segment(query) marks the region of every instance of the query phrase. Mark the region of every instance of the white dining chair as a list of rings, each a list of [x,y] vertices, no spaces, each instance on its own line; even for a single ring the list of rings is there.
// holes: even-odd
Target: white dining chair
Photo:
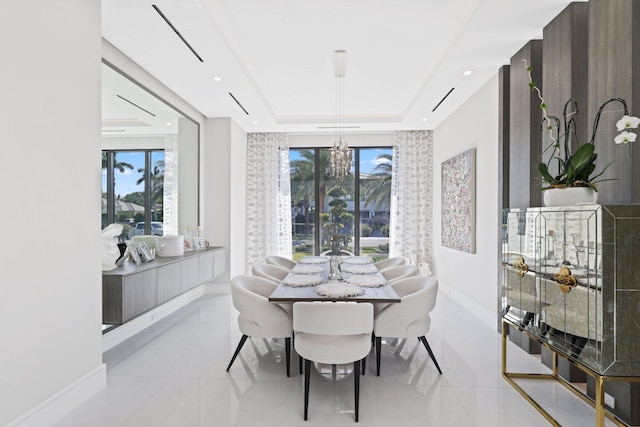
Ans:
[[[294,346],[299,355],[304,359],[304,420],[307,420],[310,382],[310,367],[312,362],[335,365],[340,364],[353,363],[355,410],[355,422],[359,420],[359,397],[360,365],[369,353],[371,349],[371,335],[373,327],[373,305],[368,303],[336,302],[294,302],[293,309]]]
[[[401,257],[393,257],[383,260],[379,261],[374,264],[378,269],[380,271],[390,267],[401,265],[405,264],[405,259]]]
[[[230,362],[226,370],[228,372],[242,348],[248,337],[259,338],[285,338],[285,352],[287,377],[290,377],[290,355],[292,331],[292,320],[290,314],[279,305],[269,302],[268,297],[278,286],[269,280],[258,277],[241,275],[231,279],[231,292],[233,305],[239,313],[238,318],[239,329],[243,334]]]
[[[297,264],[296,261],[290,259],[285,257],[272,255],[273,256],[267,256],[265,260],[267,264],[276,265],[285,269],[290,270]]]
[[[349,251],[345,250],[340,250],[340,256],[355,256],[355,254]],[[328,250],[323,252],[319,255],[324,256],[331,256],[332,250]]]
[[[417,267],[413,265],[409,264],[400,265],[389,267],[384,269],[380,272],[387,282],[392,285],[395,281],[403,279],[408,277],[419,276],[419,271]]]
[[[285,277],[289,274],[289,270],[279,266],[270,264],[254,264],[252,267],[252,274],[257,277],[261,277],[270,280],[276,284],[280,284]]]
[[[425,347],[440,374],[442,373],[426,337],[430,329],[431,320],[429,314],[435,306],[437,297],[438,281],[432,277],[417,276],[399,280],[392,285],[401,300],[399,304],[394,303],[384,306],[380,309],[376,308],[374,316],[374,333],[375,339],[377,375],[380,376],[381,342],[381,338],[417,338]]]

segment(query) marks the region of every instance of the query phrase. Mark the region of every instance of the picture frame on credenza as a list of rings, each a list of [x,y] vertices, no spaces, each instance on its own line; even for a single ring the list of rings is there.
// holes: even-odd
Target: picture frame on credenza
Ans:
[[[141,257],[143,262],[149,262],[153,260],[155,258],[152,252],[146,243],[147,242],[141,241],[143,242],[137,242],[137,246]]]
[[[129,241],[128,243],[127,241],[127,248],[131,257],[137,266],[142,264],[142,259],[139,250],[138,244],[134,243],[136,242]]]

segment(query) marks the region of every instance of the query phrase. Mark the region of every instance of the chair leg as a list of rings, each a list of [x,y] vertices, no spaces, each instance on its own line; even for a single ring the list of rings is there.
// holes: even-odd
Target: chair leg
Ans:
[[[365,375],[366,369],[366,357],[361,360],[361,374],[364,375]]]
[[[425,336],[418,337],[418,339],[423,343],[429,354],[437,369],[440,374],[442,374],[442,372],[431,349]]]
[[[305,358],[305,362],[304,385],[304,420],[307,420],[308,411],[309,391],[310,371],[311,361]]]
[[[298,358],[299,370],[299,374],[302,375],[303,373],[303,359],[300,355]]]
[[[376,358],[377,376],[380,376],[380,370],[381,350],[381,337],[376,336],[375,340],[376,348]]]
[[[292,338],[289,337],[285,338],[285,347],[286,365],[286,369],[287,377],[290,377],[290,366],[291,346],[291,339]]]
[[[359,394],[360,374],[359,370],[361,361],[354,361],[354,390],[355,412],[355,422],[358,422],[359,416]]]
[[[247,339],[249,337],[248,336],[243,334],[232,358],[226,370],[228,372],[236,358]]]

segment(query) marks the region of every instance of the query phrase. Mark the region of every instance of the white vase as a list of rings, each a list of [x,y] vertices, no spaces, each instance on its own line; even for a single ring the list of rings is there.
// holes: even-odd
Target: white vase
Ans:
[[[543,191],[543,202],[545,207],[558,206],[569,206],[587,204],[593,204],[597,203],[598,193],[590,187],[569,187],[565,188],[551,188]]]

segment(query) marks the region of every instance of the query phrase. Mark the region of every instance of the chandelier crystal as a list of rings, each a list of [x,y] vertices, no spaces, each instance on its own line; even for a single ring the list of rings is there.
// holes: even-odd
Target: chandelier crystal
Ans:
[[[343,111],[344,99],[344,88],[343,81],[346,69],[346,50],[336,50],[334,53],[334,68],[336,80],[336,135],[333,147],[330,150],[329,156],[330,175],[341,181],[350,173],[352,157],[352,152],[342,134],[342,130],[344,123]]]
[[[339,140],[335,141],[334,145],[330,150],[330,172],[332,176],[340,180],[344,179],[349,174],[351,167],[352,155],[352,151],[348,146],[346,141],[343,137],[339,137]]]

